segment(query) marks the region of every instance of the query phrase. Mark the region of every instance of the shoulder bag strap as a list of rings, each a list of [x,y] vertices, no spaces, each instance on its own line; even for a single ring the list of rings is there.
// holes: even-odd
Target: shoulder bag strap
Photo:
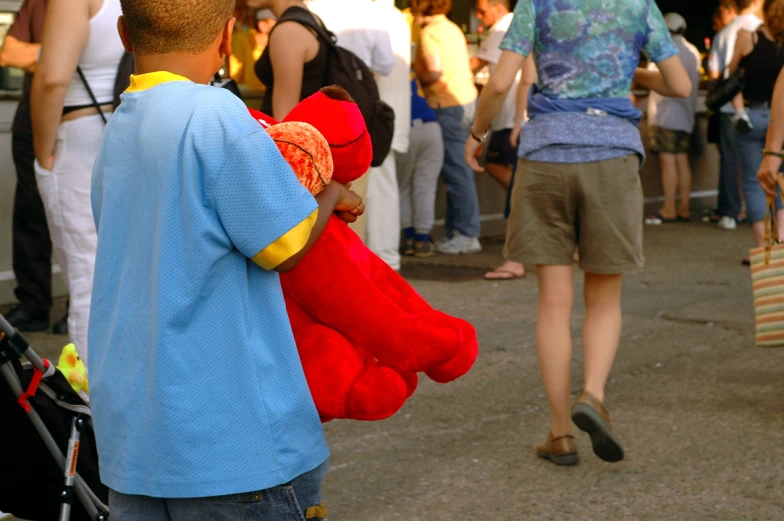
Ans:
[[[95,107],[104,123],[107,124],[107,119],[98,102],[91,88],[90,87],[80,66],[77,66],[76,70],[88,93],[93,103],[94,108]]]

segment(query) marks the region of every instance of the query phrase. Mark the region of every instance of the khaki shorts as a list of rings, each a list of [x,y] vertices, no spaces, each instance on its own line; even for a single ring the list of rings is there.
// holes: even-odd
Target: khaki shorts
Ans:
[[[619,274],[637,269],[643,266],[642,244],[643,200],[639,172],[640,163],[637,154],[599,162],[572,164],[560,164],[528,161],[520,158],[517,169],[517,176],[512,194],[512,209],[508,224],[505,252],[506,259],[521,262],[527,266],[542,265],[572,265],[575,251],[579,252],[581,268],[586,272],[604,274]]]

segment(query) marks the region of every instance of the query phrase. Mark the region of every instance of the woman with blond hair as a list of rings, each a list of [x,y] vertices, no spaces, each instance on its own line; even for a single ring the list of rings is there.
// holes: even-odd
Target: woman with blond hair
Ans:
[[[444,145],[444,162],[440,174],[447,190],[446,229],[446,239],[437,245],[438,252],[449,254],[475,254],[482,250],[478,239],[480,232],[480,218],[478,197],[473,173],[462,160],[462,147],[470,133],[470,125],[474,118],[477,93],[470,67],[465,36],[459,27],[447,18],[451,5],[451,0],[411,0],[410,7],[416,23],[420,28],[414,63],[414,70],[423,89],[428,105],[434,110],[443,135]]]

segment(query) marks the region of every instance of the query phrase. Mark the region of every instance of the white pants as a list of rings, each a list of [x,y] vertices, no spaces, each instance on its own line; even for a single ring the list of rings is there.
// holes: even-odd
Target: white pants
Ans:
[[[368,247],[391,267],[396,270],[401,269],[401,258],[399,250],[400,234],[399,217],[400,213],[399,198],[396,169],[395,152],[391,151],[380,167],[371,168],[368,174],[368,181],[366,211],[366,243]]]
[[[86,366],[88,355],[88,341],[87,337],[97,239],[91,204],[91,181],[93,165],[100,145],[105,125],[98,114],[60,123],[54,152],[55,162],[52,171],[44,170],[36,160],[35,169],[38,188],[44,205],[53,247],[70,295],[68,318],[69,335]]]

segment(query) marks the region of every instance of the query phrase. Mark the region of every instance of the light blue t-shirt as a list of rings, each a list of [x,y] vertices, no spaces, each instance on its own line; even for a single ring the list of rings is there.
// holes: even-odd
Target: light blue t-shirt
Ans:
[[[538,76],[537,90],[549,98],[573,100],[605,98],[628,98],[635,70],[639,62],[640,52],[644,52],[652,62],[660,62],[677,54],[663,17],[654,0],[530,0],[517,2],[512,23],[500,47],[525,56],[535,52]],[[533,161],[576,163],[598,161],[635,153],[645,154],[636,126],[625,120],[611,116],[597,116],[584,113],[556,113],[534,117],[524,128],[520,141],[520,156]]]
[[[89,332],[91,403],[103,484],[121,493],[173,498],[211,496],[259,490],[283,484],[323,463],[329,456],[324,434],[302,370],[276,271],[266,271],[248,260],[311,215],[318,206],[279,153],[273,141],[249,114],[241,101],[226,90],[195,84],[168,73],[136,76],[107,127],[93,173],[92,202],[98,234],[98,243]]]

